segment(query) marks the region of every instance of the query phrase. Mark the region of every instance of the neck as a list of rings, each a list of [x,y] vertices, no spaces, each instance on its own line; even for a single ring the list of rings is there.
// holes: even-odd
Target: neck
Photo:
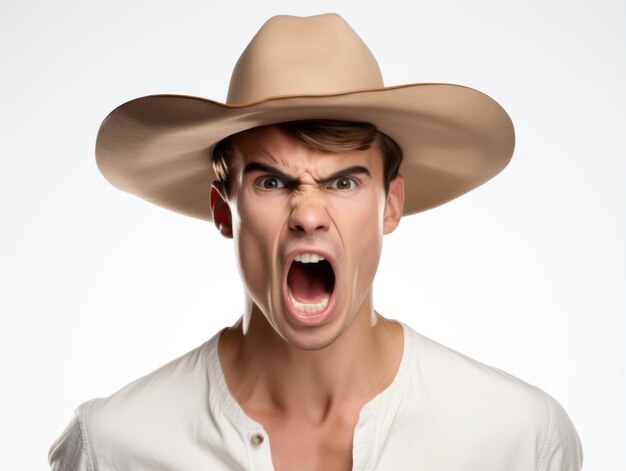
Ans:
[[[237,402],[251,415],[282,414],[289,416],[304,416],[310,420],[321,421],[335,410],[354,409],[358,411],[360,407],[389,385],[395,376],[402,354],[402,327],[374,313],[370,302],[366,302],[346,329],[333,343],[319,350],[306,350],[290,345],[275,332],[262,313],[254,305],[250,313],[249,325],[244,334],[243,321],[239,322],[222,334],[219,345],[220,360],[229,389]]]

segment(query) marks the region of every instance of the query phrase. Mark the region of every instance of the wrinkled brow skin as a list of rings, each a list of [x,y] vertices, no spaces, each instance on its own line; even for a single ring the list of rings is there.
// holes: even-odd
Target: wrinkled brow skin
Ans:
[[[256,162],[248,163],[244,168],[243,173],[244,174],[255,172],[263,172],[277,177],[284,181],[287,187],[292,188],[296,187],[300,184],[298,178],[291,176],[276,168],[268,165]],[[349,166],[320,179],[315,179],[315,182],[319,184],[326,184],[340,177],[358,174],[363,174],[370,178],[371,178],[371,173],[366,167],[360,166]]]

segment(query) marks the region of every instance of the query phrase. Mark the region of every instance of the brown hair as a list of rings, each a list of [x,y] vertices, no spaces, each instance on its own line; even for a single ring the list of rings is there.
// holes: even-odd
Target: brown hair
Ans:
[[[403,155],[399,145],[387,135],[377,130],[375,126],[369,123],[328,120],[307,120],[281,123],[276,125],[289,136],[316,150],[339,153],[357,150],[367,150],[377,141],[383,157],[384,181],[385,192],[388,192],[390,183],[398,174]],[[233,149],[231,139],[231,135],[216,144],[211,151],[211,155],[214,171],[220,183],[228,196],[231,188],[232,166]]]

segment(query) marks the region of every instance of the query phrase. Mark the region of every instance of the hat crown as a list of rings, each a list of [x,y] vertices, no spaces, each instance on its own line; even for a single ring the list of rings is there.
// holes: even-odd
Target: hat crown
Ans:
[[[352,28],[338,14],[325,14],[311,17],[277,16],[269,19],[261,28],[241,55],[233,71],[226,103],[231,105],[257,102],[272,97],[295,95],[326,95],[359,90],[384,88],[384,84],[378,63],[369,49]]]

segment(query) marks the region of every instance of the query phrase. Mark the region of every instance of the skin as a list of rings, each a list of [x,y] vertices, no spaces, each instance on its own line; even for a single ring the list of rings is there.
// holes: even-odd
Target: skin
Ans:
[[[372,286],[381,251],[383,235],[394,231],[401,219],[404,191],[402,176],[395,177],[385,195],[382,156],[376,144],[366,151],[335,153],[314,150],[289,137],[275,126],[252,129],[234,137],[234,179],[230,196],[223,195],[215,184],[210,192],[215,225],[225,237],[233,238],[246,298],[244,317],[220,336],[218,354],[229,390],[246,414],[263,425],[269,436],[274,469],[351,469],[354,428],[362,406],[388,386],[395,376],[402,356],[403,335],[401,326],[377,314],[373,309]],[[302,252],[320,253],[332,262],[335,275],[335,301],[329,315],[312,325],[304,325],[289,315],[285,287],[287,271],[294,254]]]

